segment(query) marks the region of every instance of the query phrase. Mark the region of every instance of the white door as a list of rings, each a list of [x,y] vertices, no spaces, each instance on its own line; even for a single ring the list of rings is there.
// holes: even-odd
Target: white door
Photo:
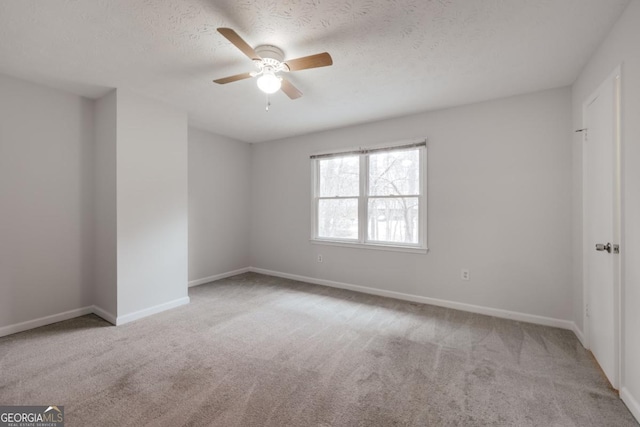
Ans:
[[[619,319],[619,257],[617,251],[620,240],[620,219],[619,114],[619,73],[613,73],[585,103],[584,112],[585,125],[583,146],[584,166],[583,176],[584,218],[584,243],[585,303],[587,344],[614,388],[618,388],[619,339],[618,335]]]

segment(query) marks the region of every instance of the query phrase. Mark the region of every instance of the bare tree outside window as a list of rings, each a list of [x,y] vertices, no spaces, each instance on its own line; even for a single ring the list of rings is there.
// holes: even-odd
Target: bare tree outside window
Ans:
[[[359,156],[349,156],[347,157],[335,157],[318,161],[319,183],[319,194],[321,198],[318,202],[318,236],[326,238],[358,239],[358,207],[359,185]]]
[[[369,168],[368,231],[368,240],[377,241],[417,244],[419,240],[418,230],[419,224],[419,195],[420,191],[419,178],[419,153],[418,149],[399,151],[386,151],[372,154],[368,156]]]
[[[426,248],[426,240],[424,236],[424,210],[426,206],[421,181],[424,177],[426,167],[424,163],[426,144],[422,142],[394,148],[385,148],[356,151],[343,155],[335,154],[312,156],[314,175],[314,228],[313,239],[379,246],[402,246]]]

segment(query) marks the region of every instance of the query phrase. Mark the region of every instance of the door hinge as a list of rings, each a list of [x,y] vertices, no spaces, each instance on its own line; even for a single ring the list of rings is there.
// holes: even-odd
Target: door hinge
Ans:
[[[590,317],[589,306],[588,302],[585,306],[585,311],[586,317]]]

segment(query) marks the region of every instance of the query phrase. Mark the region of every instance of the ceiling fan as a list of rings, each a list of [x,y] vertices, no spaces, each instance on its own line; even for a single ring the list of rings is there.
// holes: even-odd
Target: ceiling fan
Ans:
[[[257,77],[257,85],[264,93],[271,94],[281,90],[292,100],[301,97],[302,93],[286,79],[277,73],[283,73],[333,65],[332,57],[326,52],[290,60],[284,61],[284,52],[276,46],[268,45],[258,46],[254,49],[241,38],[232,28],[220,28],[216,30],[253,61],[258,71],[239,74],[214,80],[217,84],[225,84],[253,77]]]

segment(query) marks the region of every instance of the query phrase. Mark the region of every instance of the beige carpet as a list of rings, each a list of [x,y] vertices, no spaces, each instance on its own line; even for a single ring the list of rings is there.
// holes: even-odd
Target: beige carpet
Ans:
[[[191,289],[191,304],[116,328],[91,315],[0,339],[0,404],[64,405],[68,426],[441,426],[633,426],[637,425],[572,332],[350,292],[249,273]]]

